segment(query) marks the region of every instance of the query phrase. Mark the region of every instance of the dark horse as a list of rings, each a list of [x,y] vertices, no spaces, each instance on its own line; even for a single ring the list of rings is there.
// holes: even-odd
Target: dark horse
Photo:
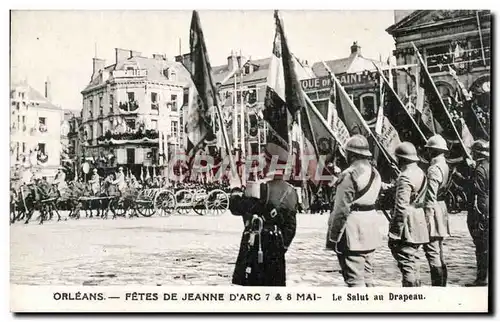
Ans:
[[[17,221],[25,220],[25,224],[28,224],[36,210],[40,213],[39,218],[39,224],[43,224],[44,221],[49,220],[53,218],[54,212],[58,217],[58,221],[60,221],[61,217],[57,209],[56,204],[59,197],[59,193],[56,186],[48,184],[43,187],[33,184],[23,185],[11,189],[11,199],[10,204],[11,224]]]

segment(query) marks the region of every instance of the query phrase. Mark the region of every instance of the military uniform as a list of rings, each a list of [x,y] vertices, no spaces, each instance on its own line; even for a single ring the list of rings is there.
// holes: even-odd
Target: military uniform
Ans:
[[[57,186],[58,191],[61,192],[65,189],[67,188],[66,179],[66,174],[63,172],[65,171],[61,171],[57,173],[54,180],[54,184],[58,185]]]
[[[90,181],[89,182],[91,189],[93,195],[97,195],[100,191],[100,179],[101,179],[97,171],[94,171],[94,173]]]
[[[235,195],[231,197],[229,207],[233,215],[242,216],[245,227],[241,240],[240,247],[232,279],[232,284],[247,286],[286,286],[286,270],[285,253],[291,244],[296,232],[296,216],[298,205],[298,196],[293,186],[277,176],[271,180],[256,187],[259,191],[258,195],[250,194],[248,186],[244,196]],[[274,143],[268,143],[266,150],[273,151],[278,148]],[[278,151],[282,160],[287,158],[286,151]]]
[[[374,250],[382,244],[382,237],[380,231],[376,228],[378,222],[375,206],[381,187],[381,178],[378,172],[370,163],[369,159],[357,159],[349,167],[340,174],[337,184],[334,207],[329,220],[328,241],[335,243],[335,248],[345,282],[350,287],[373,286],[373,270],[372,262]],[[368,143],[365,138],[359,135],[355,135],[348,141],[346,150],[354,153],[359,148],[350,149],[351,145],[361,145],[360,154],[368,158],[371,154],[368,149]]]
[[[429,231],[429,243],[424,244],[424,249],[430,268],[432,286],[446,286],[447,278],[447,267],[444,260],[443,245],[443,239],[450,234],[449,228],[447,207],[443,198],[449,177],[449,167],[443,154],[441,153],[433,158],[427,171],[427,178],[428,184],[424,204],[425,215]],[[446,142],[439,134],[430,138],[426,147],[432,149],[437,149],[443,152],[447,151]]]
[[[485,142],[480,142],[483,146],[477,147],[476,142],[473,146],[473,150],[480,150],[476,153],[481,153],[480,158],[476,161],[476,165],[472,175],[472,187],[469,199],[470,202],[468,212],[467,221],[468,227],[476,249],[477,276],[473,284],[466,286],[484,286],[488,284],[488,267],[489,245],[489,207],[490,173],[490,163],[488,158],[489,154],[489,145]]]
[[[402,283],[403,287],[421,286],[418,275],[418,270],[416,266],[417,252],[421,245],[429,242],[429,234],[423,208],[423,200],[425,196],[425,192],[427,180],[424,171],[416,164],[419,160],[415,147],[410,142],[403,142],[396,150],[396,157],[408,160],[401,168],[401,172],[396,181],[395,205],[393,210],[389,227],[389,247],[393,256],[397,262],[402,275]]]
[[[125,176],[122,170],[122,168],[121,167],[116,175],[116,180],[112,183],[117,185],[118,190],[122,193],[124,192],[127,186],[126,185]]]

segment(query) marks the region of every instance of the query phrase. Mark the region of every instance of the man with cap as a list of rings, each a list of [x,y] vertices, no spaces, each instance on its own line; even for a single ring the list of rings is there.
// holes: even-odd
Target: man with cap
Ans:
[[[484,286],[488,285],[489,231],[489,204],[490,182],[489,142],[482,140],[478,140],[472,145],[471,149],[473,154],[474,162],[469,163],[475,167],[471,177],[472,181],[469,198],[469,203],[467,221],[468,227],[476,249],[475,251],[476,255],[477,273],[475,281],[465,286]]]
[[[93,170],[93,174],[92,176],[90,181],[89,179],[89,182],[91,189],[93,195],[97,195],[100,191],[100,179],[101,179],[96,168],[94,168]]]
[[[446,192],[446,188],[449,177],[449,168],[444,155],[448,150],[446,142],[441,135],[435,135],[430,138],[425,146],[430,163],[427,173],[427,189],[424,201],[424,210],[429,232],[429,243],[424,244],[424,250],[430,267],[431,281],[432,286],[446,286],[447,282],[447,267],[444,261],[443,244],[443,239],[449,236],[449,228],[447,208],[443,197]]]
[[[119,166],[118,171],[116,174],[116,180],[111,183],[117,185],[118,190],[122,193],[125,191],[127,184],[126,186],[125,176],[123,171],[123,167]]]
[[[283,180],[289,154],[285,148],[273,143],[268,143],[265,150],[266,156],[266,164],[264,172],[268,181],[264,183],[254,183],[248,182],[243,194],[233,194],[230,200],[230,209],[233,215],[241,216],[245,226],[232,280],[232,284],[247,286],[286,286],[286,275],[285,254],[295,236],[296,228],[296,216],[298,205],[298,196],[293,186]]]
[[[389,226],[389,247],[393,256],[397,262],[402,275],[402,287],[415,287],[420,286],[420,282],[416,265],[417,253],[421,245],[429,242],[429,234],[423,208],[423,202],[427,181],[424,171],[417,164],[419,158],[415,146],[409,142],[402,142],[396,147],[395,154],[398,159],[399,167],[401,171],[396,181],[395,188],[395,203]]]
[[[334,249],[337,255],[345,283],[350,287],[373,286],[373,271],[372,260],[375,249],[381,245],[383,239],[377,226],[379,222],[375,208],[375,203],[381,189],[381,178],[379,172],[369,163],[372,157],[367,139],[361,135],[353,135],[346,144],[347,160],[349,167],[340,174],[337,182],[334,206],[330,216],[327,240],[334,245]]]

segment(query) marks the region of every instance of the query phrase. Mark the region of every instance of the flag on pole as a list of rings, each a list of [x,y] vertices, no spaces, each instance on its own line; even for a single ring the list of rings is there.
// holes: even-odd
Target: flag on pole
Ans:
[[[190,42],[191,62],[191,66],[186,66],[190,73],[194,84],[189,91],[189,102],[186,115],[186,127],[185,132],[188,140],[186,153],[190,156],[194,156],[197,150],[203,146],[205,139],[211,141],[215,139],[211,118],[212,108],[216,104],[217,98],[217,91],[215,86],[212,81],[211,68],[207,52],[199,17],[197,12],[193,11],[190,30]]]
[[[141,165],[140,178],[141,182],[144,182],[144,177],[143,168]]]
[[[381,144],[387,147],[390,147],[389,151],[394,151],[395,147],[402,141],[412,142],[417,147],[423,147],[427,142],[427,138],[421,130],[395,91],[391,84],[383,74],[379,67],[374,64],[377,69],[382,86],[383,98],[381,107],[384,120],[380,134]]]
[[[475,138],[480,138],[488,141],[490,137],[488,132],[478,117],[472,106],[472,94],[467,90],[465,86],[460,80],[457,75],[455,70],[448,64],[449,72],[450,74],[457,84],[459,88],[459,95],[460,100],[463,105],[462,109],[464,118],[470,132]]]
[[[285,84],[282,57],[282,51],[281,46],[282,38],[277,26],[274,39],[271,59],[267,79],[266,94],[264,103],[263,118],[269,124],[269,128],[267,142],[272,142],[277,144],[289,151],[289,143],[291,138],[289,134],[291,130],[290,113],[286,107],[285,98]]]
[[[447,108],[444,103],[440,94],[434,82],[431,77],[426,65],[416,46],[412,42],[419,63],[420,71],[420,81],[419,86],[425,90],[425,94],[429,102],[429,106],[432,111],[433,116],[441,128],[438,132],[446,139],[449,141],[457,141],[462,150],[466,156],[470,157],[469,153],[453,121]]]

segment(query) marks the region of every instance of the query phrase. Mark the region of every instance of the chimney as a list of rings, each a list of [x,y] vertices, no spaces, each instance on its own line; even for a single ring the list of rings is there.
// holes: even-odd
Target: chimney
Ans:
[[[356,40],[354,43],[353,41],[353,45],[349,48],[351,48],[351,54],[361,54],[361,48],[358,44]]]
[[[51,99],[50,93],[51,91],[51,84],[49,79],[48,77],[45,83],[45,98],[50,101]]]
[[[93,58],[93,75],[94,75],[101,70],[103,70],[105,66],[105,59]]]
[[[115,48],[115,63],[118,64],[132,57],[131,56],[132,51],[118,48]]]
[[[238,61],[238,57],[234,56],[233,50],[232,52],[231,50],[231,55],[227,57],[227,64],[228,68],[230,71],[234,69],[234,68],[238,68],[239,64]]]
[[[162,54],[153,54],[153,59],[160,60],[166,60],[166,55]]]
[[[130,57],[128,58],[131,58],[141,56],[142,53],[137,51],[130,50]]]

